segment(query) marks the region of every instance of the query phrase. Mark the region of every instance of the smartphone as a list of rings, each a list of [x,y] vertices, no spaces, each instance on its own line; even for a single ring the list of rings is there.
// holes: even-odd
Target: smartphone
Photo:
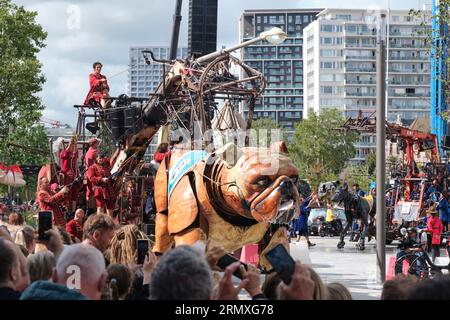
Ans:
[[[295,262],[282,244],[279,244],[276,246],[268,252],[267,252],[265,256],[279,276],[285,284],[289,284],[291,282],[292,276],[295,270]]]
[[[148,254],[149,246],[149,241],[145,239],[138,239],[137,242],[137,252],[138,250],[137,257],[137,264],[143,264],[145,260],[146,255]]]
[[[239,262],[244,266],[245,270],[249,270],[248,269],[247,265],[239,260],[233,256],[229,254],[226,254],[218,260],[217,265],[218,266],[222,269],[224,270],[231,264],[237,262]],[[243,275],[241,273],[240,268],[233,273],[234,277],[235,276],[239,278],[239,279],[243,279]]]
[[[44,241],[49,239],[49,236],[44,233],[52,228],[52,211],[40,211],[38,214],[38,240],[44,240]]]

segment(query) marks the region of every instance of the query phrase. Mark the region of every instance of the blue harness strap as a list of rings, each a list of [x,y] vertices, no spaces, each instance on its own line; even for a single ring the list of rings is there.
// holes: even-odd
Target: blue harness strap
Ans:
[[[174,189],[183,176],[194,166],[203,159],[207,156],[207,152],[200,150],[195,150],[187,153],[182,156],[173,167],[169,170],[168,187],[168,199],[170,199],[171,194]]]

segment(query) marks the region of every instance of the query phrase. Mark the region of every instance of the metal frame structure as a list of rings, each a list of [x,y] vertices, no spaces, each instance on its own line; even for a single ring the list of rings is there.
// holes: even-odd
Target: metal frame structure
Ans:
[[[431,129],[431,133],[435,134],[438,138],[439,148],[441,155],[445,155],[444,148],[444,140],[448,133],[448,127],[447,120],[443,119],[443,113],[448,111],[448,97],[446,97],[446,89],[442,79],[448,79],[448,70],[447,66],[448,52],[448,44],[445,38],[449,30],[448,25],[438,19],[441,7],[441,3],[440,0],[433,1],[432,13],[433,17],[432,22],[432,42],[431,63],[431,85],[430,89],[431,99],[430,111]]]

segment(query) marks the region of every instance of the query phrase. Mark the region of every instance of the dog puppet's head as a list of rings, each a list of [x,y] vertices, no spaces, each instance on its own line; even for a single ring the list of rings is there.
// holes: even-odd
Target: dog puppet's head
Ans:
[[[221,192],[228,207],[231,207],[237,214],[260,222],[283,223],[288,222],[292,217],[293,208],[297,211],[299,204],[300,197],[296,187],[296,181],[298,177],[298,170],[288,156],[285,144],[281,142],[276,142],[269,148],[243,148],[240,156],[233,167],[222,171],[221,178]]]

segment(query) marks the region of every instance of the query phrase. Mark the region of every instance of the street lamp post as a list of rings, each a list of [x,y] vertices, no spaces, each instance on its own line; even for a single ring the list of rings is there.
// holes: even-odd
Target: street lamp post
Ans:
[[[277,27],[274,27],[269,30],[263,32],[257,37],[229,48],[219,50],[196,59],[196,62],[203,63],[211,61],[225,53],[229,53],[247,46],[262,40],[265,40],[272,44],[278,44],[282,43],[286,39],[287,35],[283,30]]]
[[[385,34],[386,30],[385,21],[385,14],[381,14],[378,20],[376,59],[376,70],[377,87],[376,92],[377,96],[376,101],[376,178],[376,240],[377,242],[376,247],[378,272],[377,277],[381,284],[385,281],[386,267],[385,248],[386,230],[386,217],[385,188],[386,169],[385,164],[385,125],[386,117],[385,113],[386,105],[385,106],[386,98],[386,64],[385,41]]]

